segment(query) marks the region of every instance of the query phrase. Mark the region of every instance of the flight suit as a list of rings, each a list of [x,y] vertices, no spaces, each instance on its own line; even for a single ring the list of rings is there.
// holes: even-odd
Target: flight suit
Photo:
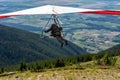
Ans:
[[[51,24],[53,25],[49,28],[51,29],[49,29],[44,32],[48,32],[51,31],[51,35],[50,36],[56,37],[57,40],[61,43],[61,47],[63,47],[64,42],[67,46],[67,43],[68,45],[67,40],[64,39],[61,35],[62,27],[59,27],[55,24]]]

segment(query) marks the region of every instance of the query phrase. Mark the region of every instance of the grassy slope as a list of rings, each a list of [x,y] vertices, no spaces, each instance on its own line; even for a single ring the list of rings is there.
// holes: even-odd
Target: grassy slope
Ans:
[[[118,60],[117,58],[117,62],[115,66],[98,66],[94,65],[93,61],[83,63],[82,62],[80,66],[79,64],[65,67],[61,68],[52,69],[48,69],[43,72],[33,73],[35,72],[29,72],[29,71],[21,73],[22,72],[17,72],[17,74],[9,76],[1,77],[0,76],[0,80],[7,80],[7,79],[11,80],[16,79],[20,79],[20,78],[24,80],[37,80],[35,79],[42,80],[119,80],[120,78],[120,71],[119,73],[120,66],[119,68],[120,64],[120,56],[117,56]]]

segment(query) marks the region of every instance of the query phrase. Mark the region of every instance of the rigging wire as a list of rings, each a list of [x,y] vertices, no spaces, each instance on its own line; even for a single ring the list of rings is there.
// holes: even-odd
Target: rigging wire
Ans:
[[[61,27],[60,21],[58,16],[54,14],[52,14],[49,19],[45,25],[42,29],[40,36],[40,38],[45,38],[44,32],[49,23],[50,23],[51,19],[53,19],[54,23],[59,27]],[[63,31],[61,31],[62,33],[63,35]]]
[[[46,37],[44,35],[44,31],[49,23],[53,16],[52,14],[49,19],[45,25],[42,29],[42,31],[40,35],[41,39],[42,38]]]

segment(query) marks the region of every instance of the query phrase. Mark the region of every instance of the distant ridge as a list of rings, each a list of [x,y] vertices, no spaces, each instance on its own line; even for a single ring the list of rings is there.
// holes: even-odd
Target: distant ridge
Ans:
[[[24,60],[24,61],[29,62],[48,59],[59,57],[71,56],[76,55],[80,55],[85,53],[87,52],[83,49],[70,42],[69,41],[69,45],[65,46],[62,48],[61,49],[59,42],[58,44],[57,40],[49,38],[44,38],[46,39],[40,38],[41,37],[37,34],[33,33],[18,29],[9,27],[2,25],[0,25],[0,66],[14,65],[19,63]]]
[[[101,53],[105,53],[116,54],[114,55],[120,54],[120,44],[117,45],[112,47],[106,50],[100,52],[97,54]]]

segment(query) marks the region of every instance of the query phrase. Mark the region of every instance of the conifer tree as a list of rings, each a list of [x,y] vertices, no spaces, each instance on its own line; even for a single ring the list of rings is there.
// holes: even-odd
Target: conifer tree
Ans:
[[[22,61],[20,64],[20,66],[19,70],[22,71],[26,71],[27,70],[27,66],[25,62]]]
[[[65,65],[64,61],[65,60],[61,59],[58,58],[55,64],[55,67],[64,67]]]
[[[4,68],[0,68],[0,74],[3,73],[4,73]]]

